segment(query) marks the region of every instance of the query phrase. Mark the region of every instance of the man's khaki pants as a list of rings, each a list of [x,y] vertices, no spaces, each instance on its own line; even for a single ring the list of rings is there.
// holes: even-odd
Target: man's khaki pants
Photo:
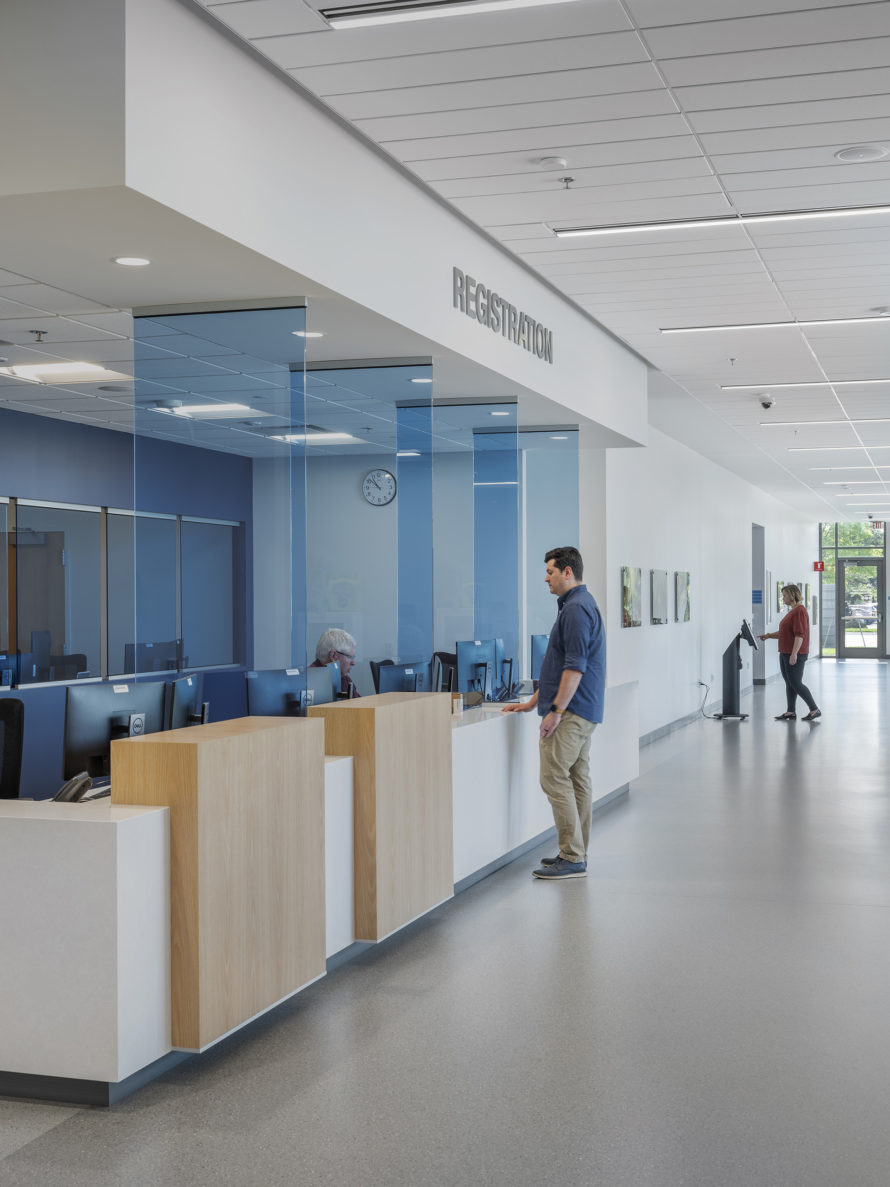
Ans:
[[[591,818],[592,790],[589,773],[589,752],[595,723],[567,711],[562,717],[557,729],[547,738],[540,740],[540,780],[542,788],[550,801],[557,830],[560,856],[573,863],[586,862]]]

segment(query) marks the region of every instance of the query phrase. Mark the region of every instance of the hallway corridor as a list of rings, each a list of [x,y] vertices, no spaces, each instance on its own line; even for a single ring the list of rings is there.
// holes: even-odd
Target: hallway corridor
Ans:
[[[815,725],[774,723],[785,702],[779,681],[742,698],[747,723],[701,720],[645,748],[631,793],[594,818],[588,879],[550,885],[531,878],[535,855],[520,859],[375,950],[338,970],[251,1028],[107,1111],[0,1100],[0,1183],[7,1187],[461,1187],[579,1184],[588,1187],[886,1187],[890,1179],[890,1130],[886,1117],[890,1067],[890,739],[887,663],[808,663],[807,680],[825,716]]]

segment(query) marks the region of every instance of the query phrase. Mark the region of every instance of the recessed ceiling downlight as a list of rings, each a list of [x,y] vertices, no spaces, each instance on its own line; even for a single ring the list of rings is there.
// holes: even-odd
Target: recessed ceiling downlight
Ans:
[[[861,145],[850,146],[838,151],[834,154],[835,158],[844,163],[862,163],[878,161],[890,155],[890,148],[884,145],[874,144],[865,144]]]
[[[119,265],[129,267],[142,267],[150,265],[151,260],[143,257],[129,257],[124,256],[120,257],[115,257],[112,261]]]

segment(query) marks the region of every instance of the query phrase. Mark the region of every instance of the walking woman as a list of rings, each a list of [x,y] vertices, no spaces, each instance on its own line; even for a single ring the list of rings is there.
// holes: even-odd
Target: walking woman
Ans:
[[[760,640],[776,638],[778,642],[780,668],[786,687],[787,711],[774,719],[780,721],[796,720],[796,702],[798,696],[802,697],[810,710],[801,720],[812,722],[822,715],[810,691],[803,683],[803,672],[809,649],[809,620],[807,610],[802,601],[798,585],[790,584],[783,587],[781,592],[784,604],[792,609],[780,620],[778,631],[759,635]]]

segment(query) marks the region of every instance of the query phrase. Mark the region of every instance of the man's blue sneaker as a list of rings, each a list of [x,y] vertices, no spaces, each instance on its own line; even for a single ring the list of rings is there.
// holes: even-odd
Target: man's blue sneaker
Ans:
[[[548,867],[553,865],[561,859],[561,855],[559,853],[553,857],[542,858],[540,861],[541,867]]]
[[[586,877],[587,871],[587,862],[581,862],[575,863],[560,857],[547,864],[542,863],[542,867],[533,871],[533,876],[542,879],[561,879]]]

